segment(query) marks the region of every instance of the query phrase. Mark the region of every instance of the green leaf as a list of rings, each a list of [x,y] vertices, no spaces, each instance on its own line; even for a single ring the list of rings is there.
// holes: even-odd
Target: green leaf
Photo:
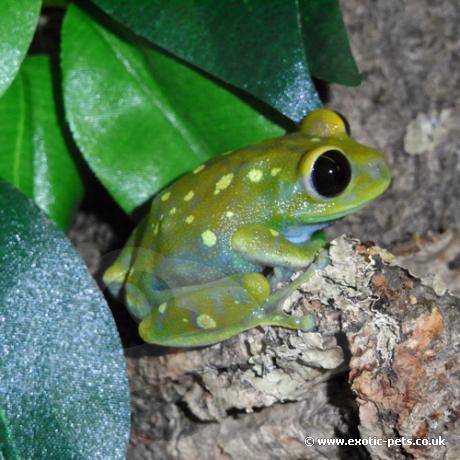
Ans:
[[[82,185],[75,165],[62,134],[56,109],[50,63],[46,56],[33,56],[26,59],[14,82],[0,100],[0,159],[0,177],[16,187],[28,196],[35,199],[36,203],[56,222],[63,228],[67,227],[74,210],[82,195]]]
[[[37,25],[38,21],[41,4],[41,0],[2,0],[0,7],[0,93],[1,96],[11,83],[19,69],[28,49]]]
[[[122,0],[94,0],[102,9],[141,36],[221,79],[256,96],[295,121],[299,120],[307,113],[321,104],[310,78],[304,48],[297,0],[228,0],[224,1],[206,0],[140,0],[129,2]]]
[[[132,44],[107,31],[74,6],[70,6],[64,21],[62,41],[62,67],[66,115],[75,140],[91,168],[123,209],[130,212],[175,178],[213,156],[228,150],[232,150],[261,140],[282,134],[283,130],[265,118],[231,92],[176,60],[146,46]]]
[[[338,0],[299,0],[299,7],[304,45],[311,74],[320,79],[345,85],[355,86],[361,84],[361,77],[350,48],[346,30],[344,25]]]
[[[125,459],[130,424],[129,397],[123,354],[114,322],[104,298],[65,236],[21,193],[4,182],[0,182],[0,458],[33,460],[64,459]]]

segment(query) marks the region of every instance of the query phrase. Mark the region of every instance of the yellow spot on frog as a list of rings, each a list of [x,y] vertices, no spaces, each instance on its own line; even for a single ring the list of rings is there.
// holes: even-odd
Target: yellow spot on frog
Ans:
[[[184,197],[184,201],[189,201],[193,198],[194,194],[194,193],[191,189]]]
[[[154,231],[154,235],[158,235],[159,231],[159,224],[158,222],[155,226]]]
[[[281,168],[272,168],[271,171],[271,176],[273,176],[273,177],[277,175],[281,170]]]
[[[194,216],[192,215],[190,215],[186,217],[185,221],[187,224],[191,224],[194,220]]]
[[[174,215],[176,212],[177,210],[174,206],[170,211],[170,215]]]
[[[182,320],[184,323],[188,323],[190,321],[186,318],[182,318]]]
[[[259,169],[251,169],[247,175],[247,176],[251,182],[258,182],[262,179],[263,175],[263,172]]]
[[[234,215],[235,214],[231,211],[227,211],[225,215],[227,218],[232,218]]]
[[[216,327],[216,323],[214,319],[210,316],[206,314],[202,314],[200,315],[199,315],[196,321],[198,326],[203,329],[211,329]]]
[[[206,246],[211,247],[215,245],[217,241],[217,238],[215,234],[210,230],[207,230],[201,234],[203,242]]]
[[[269,229],[270,232],[272,236],[279,236],[279,232],[275,231],[277,230]]]
[[[233,179],[234,175],[233,173],[231,173],[224,175],[216,184],[214,193],[215,195],[219,194],[222,190],[226,189],[231,183]]]
[[[193,170],[193,174],[196,174],[203,170],[205,167],[205,165],[203,164],[199,166]]]
[[[163,201],[163,202],[168,200],[170,198],[171,194],[170,192],[168,192],[164,193],[161,197],[161,201]]]
[[[167,303],[165,302],[161,304],[158,307],[159,312],[162,314],[165,312],[167,305]]]

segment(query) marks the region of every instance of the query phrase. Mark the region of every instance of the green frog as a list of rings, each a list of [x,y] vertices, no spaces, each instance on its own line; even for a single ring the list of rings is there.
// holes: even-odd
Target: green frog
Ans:
[[[356,141],[348,135],[344,121],[337,113],[325,108],[320,108],[308,114],[301,123],[298,132],[262,142],[212,159],[176,180],[153,199],[149,213],[134,231],[117,259],[104,275],[104,281],[115,295],[122,291],[127,305],[133,316],[140,321],[139,332],[144,341],[160,345],[181,347],[205,345],[221,341],[250,328],[260,325],[273,325],[305,331],[315,329],[314,317],[309,312],[301,316],[291,315],[283,311],[283,300],[315,271],[325,265],[325,260],[312,264],[319,251],[327,243],[323,229],[332,222],[361,208],[384,192],[391,182],[389,169],[381,153]],[[273,291],[277,282],[306,267],[310,267],[302,277],[281,290]]]

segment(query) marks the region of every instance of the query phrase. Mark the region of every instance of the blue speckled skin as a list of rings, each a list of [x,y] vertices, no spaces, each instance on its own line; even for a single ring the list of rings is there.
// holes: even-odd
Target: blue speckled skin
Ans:
[[[326,241],[320,229],[334,220],[356,210],[382,193],[388,187],[390,180],[389,170],[380,152],[358,143],[347,135],[343,121],[334,113],[324,108],[311,113],[304,121],[299,132],[263,142],[213,159],[177,180],[155,197],[149,214],[134,232],[118,259],[103,277],[115,292],[123,284],[127,304],[134,316],[141,319],[140,334],[147,342],[176,346],[194,346],[217,342],[258,324],[274,324],[292,328],[311,329],[314,323],[309,315],[294,319],[279,309],[280,295],[271,295],[269,282],[261,273],[266,267],[276,267],[289,271],[308,266]],[[329,199],[319,195],[312,186],[310,178],[312,167],[318,156],[331,148],[344,153],[351,167],[351,181],[339,196]]]

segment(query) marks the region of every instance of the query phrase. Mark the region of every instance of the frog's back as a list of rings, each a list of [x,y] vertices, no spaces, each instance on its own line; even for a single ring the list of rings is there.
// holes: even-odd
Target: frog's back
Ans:
[[[247,271],[259,271],[263,268],[255,265],[231,251],[230,244],[231,236],[237,228],[244,224],[265,222],[270,220],[279,195],[279,188],[283,186],[290,188],[289,182],[295,182],[296,174],[296,166],[300,154],[283,139],[268,141],[212,159],[176,181],[153,200],[148,226],[154,231],[143,239],[142,246],[146,249],[154,249],[156,256],[154,275],[162,278],[167,286],[182,286],[215,280],[227,275]]]

